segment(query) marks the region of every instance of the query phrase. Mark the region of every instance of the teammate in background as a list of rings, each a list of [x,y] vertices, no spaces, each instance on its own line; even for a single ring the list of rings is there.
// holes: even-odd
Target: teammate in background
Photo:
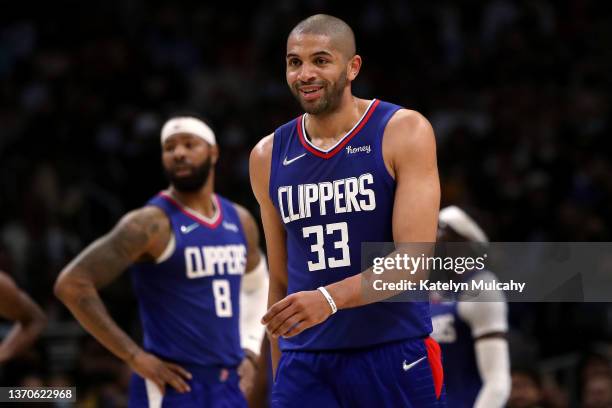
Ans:
[[[350,27],[340,19],[326,15],[315,15],[299,23],[291,32],[287,40],[286,79],[292,92],[306,113],[282,126],[259,142],[251,153],[250,170],[252,187],[260,205],[270,264],[269,310],[263,320],[271,337],[273,366],[276,378],[272,394],[272,405],[279,407],[435,407],[442,406],[442,377],[439,347],[429,336],[431,322],[428,302],[398,303],[369,301],[362,294],[362,277],[371,277],[370,269],[361,273],[361,243],[366,241],[383,242],[435,242],[440,193],[433,131],[428,121],[420,114],[377,99],[365,100],[352,95],[351,84],[358,74],[363,60],[356,53],[354,35]]]
[[[490,299],[462,301],[462,294],[456,294],[442,302],[433,293],[431,308],[433,327],[433,336],[441,346],[442,351],[448,407],[459,408],[497,408],[505,406],[510,390],[510,373],[508,344],[505,336],[508,329],[507,316],[507,307],[503,293],[487,294]],[[438,242],[467,242],[488,243],[487,237],[478,225],[462,210],[454,205],[440,210]],[[494,276],[491,272],[485,270],[461,275],[461,279],[493,280]]]
[[[41,309],[26,293],[19,289],[9,275],[0,270],[0,317],[15,322],[12,328],[0,344],[0,364],[1,364],[17,356],[29,348],[35,341],[46,325],[46,317]]]
[[[161,406],[188,407],[246,406],[244,395],[252,385],[256,358],[265,332],[258,321],[265,312],[268,280],[264,257],[260,255],[258,231],[254,218],[243,208],[214,193],[214,167],[219,156],[214,133],[204,122],[192,117],[176,117],[166,122],[161,133],[163,167],[171,186],[154,197],[143,207],[125,215],[110,232],[93,243],[63,270],[55,284],[55,293],[63,301],[86,330],[118,357],[126,362],[135,371],[130,386],[130,406]],[[110,317],[97,292],[129,267],[139,305],[144,334],[144,348],[137,345]]]

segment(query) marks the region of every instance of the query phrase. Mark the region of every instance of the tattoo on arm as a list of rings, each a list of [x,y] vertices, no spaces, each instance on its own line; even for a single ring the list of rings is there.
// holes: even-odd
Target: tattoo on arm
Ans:
[[[89,278],[97,288],[103,287],[111,282],[133,263],[139,260],[147,259],[147,250],[151,240],[160,230],[160,219],[153,214],[144,213],[136,215],[132,213],[123,218],[113,230],[90,245],[75,261],[72,271],[77,276]]]
[[[139,349],[132,339],[119,327],[108,313],[97,291],[114,280],[131,264],[137,261],[146,259],[151,243],[159,237],[166,220],[158,209],[145,208],[128,214],[119,222],[113,230],[93,243],[78,256],[61,274],[56,285],[56,291],[83,327],[118,357],[128,361]]]

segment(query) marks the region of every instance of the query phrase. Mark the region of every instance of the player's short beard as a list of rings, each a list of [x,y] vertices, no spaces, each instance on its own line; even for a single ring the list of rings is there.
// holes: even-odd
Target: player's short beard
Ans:
[[[193,172],[191,175],[183,177],[178,177],[170,170],[164,167],[164,172],[166,177],[176,190],[180,192],[195,192],[202,188],[207,181],[212,167],[211,159],[210,155],[200,166],[194,167]]]
[[[319,114],[333,112],[340,104],[340,103],[344,89],[348,81],[346,74],[341,74],[337,81],[333,85],[329,83],[329,86],[323,94],[323,96],[318,100],[316,104],[309,104],[302,100],[300,91],[296,88],[292,88],[294,95],[300,103],[304,111],[309,114]]]

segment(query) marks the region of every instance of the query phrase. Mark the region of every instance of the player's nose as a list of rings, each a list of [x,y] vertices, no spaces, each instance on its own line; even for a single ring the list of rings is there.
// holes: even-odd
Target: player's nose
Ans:
[[[316,75],[314,67],[310,64],[306,63],[302,64],[298,72],[298,74],[297,79],[301,82],[307,83],[311,82],[316,79]]]
[[[175,161],[183,161],[186,156],[187,152],[187,148],[185,146],[178,144],[173,151],[173,157]]]

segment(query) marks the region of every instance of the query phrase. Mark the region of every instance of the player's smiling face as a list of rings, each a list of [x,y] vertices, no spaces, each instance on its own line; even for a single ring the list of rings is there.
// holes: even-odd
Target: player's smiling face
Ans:
[[[188,134],[177,134],[170,137],[164,142],[162,152],[162,161],[165,173],[167,178],[178,191],[196,191],[202,187],[208,180],[212,166],[216,163],[217,157],[217,151],[216,146],[211,146],[201,138]]]
[[[289,37],[287,44],[286,67],[286,78],[290,89],[305,111],[311,114],[317,114],[330,112],[336,109],[348,84],[347,72],[348,62],[343,54],[338,50],[334,48],[331,39],[327,35],[307,34],[294,34]]]

